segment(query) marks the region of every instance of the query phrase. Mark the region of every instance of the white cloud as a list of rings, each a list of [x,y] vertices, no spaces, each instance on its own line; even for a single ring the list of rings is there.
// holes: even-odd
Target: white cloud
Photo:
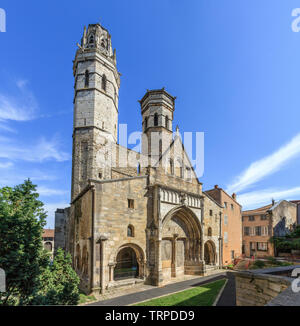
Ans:
[[[12,128],[5,123],[0,123],[0,130],[2,130],[13,133],[16,133],[16,130]]]
[[[12,162],[8,162],[2,163],[0,161],[0,167],[1,169],[5,169],[9,168],[13,166],[13,163]]]
[[[0,93],[0,121],[6,121],[10,120],[17,121],[26,121],[31,120],[35,118],[35,113],[38,108],[38,104],[34,95],[27,87],[28,82],[25,80],[17,80],[16,85],[19,90],[19,92],[12,97],[2,93]]]
[[[282,190],[278,189],[267,189],[255,191],[250,192],[239,195],[237,197],[238,202],[243,206],[243,209],[250,209],[259,206],[270,204],[272,199],[279,200],[283,199],[288,200],[298,199],[300,196],[300,187],[296,187],[294,188]]]
[[[239,192],[245,189],[266,177],[276,172],[291,160],[300,154],[300,134],[298,134],[288,143],[280,148],[272,154],[252,163],[241,175],[237,177],[235,181],[227,187],[228,193]]]
[[[41,186],[37,188],[37,192],[42,196],[59,196],[68,194],[69,192],[65,190],[58,189],[54,189],[42,186]]]
[[[60,145],[57,136],[50,140],[46,140],[43,136],[35,145],[24,145],[14,142],[10,141],[0,138],[0,158],[3,158],[11,160],[20,160],[30,162],[43,162],[49,160],[54,160],[58,162],[66,161],[70,159],[70,154],[59,149]]]
[[[18,102],[14,99],[9,97],[2,94],[0,94],[0,120],[6,120],[23,121],[33,120],[34,116],[35,107],[17,103]]]

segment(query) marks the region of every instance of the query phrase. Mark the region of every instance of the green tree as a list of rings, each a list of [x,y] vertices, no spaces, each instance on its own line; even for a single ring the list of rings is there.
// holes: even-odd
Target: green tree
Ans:
[[[32,303],[38,305],[76,305],[79,300],[79,292],[78,288],[79,282],[79,278],[75,272],[72,267],[72,262],[70,254],[65,255],[62,249],[58,249],[55,255],[55,257],[52,265],[48,265],[44,270],[41,275],[40,279],[41,283],[40,291],[35,298]]]
[[[5,305],[17,304],[24,305],[29,303],[36,292],[39,284],[39,276],[42,268],[46,266],[49,262],[49,258],[44,252],[42,244],[42,234],[43,228],[46,222],[46,214],[43,208],[43,203],[38,200],[39,195],[36,191],[36,187],[30,180],[26,180],[23,184],[15,186],[14,188],[8,187],[0,188],[0,268],[4,269],[6,274],[6,292],[0,294],[0,304]]]

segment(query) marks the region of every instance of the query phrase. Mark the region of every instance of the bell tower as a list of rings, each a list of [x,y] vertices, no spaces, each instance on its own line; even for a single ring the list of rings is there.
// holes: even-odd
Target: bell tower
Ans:
[[[72,174],[72,199],[81,191],[86,184],[88,179],[102,179],[111,177],[111,172],[108,155],[110,155],[107,144],[116,144],[118,135],[118,101],[120,82],[120,75],[117,69],[116,62],[116,51],[112,49],[111,36],[107,30],[99,24],[90,24],[87,29],[84,26],[84,32],[73,62],[73,72],[75,80],[74,92],[73,147]]]
[[[151,156],[152,159],[157,160],[169,147],[173,137],[173,133],[172,128],[176,97],[172,96],[163,88],[156,90],[148,90],[144,96],[140,101],[143,127],[143,133],[148,137],[143,137],[142,144],[142,153],[145,155]]]

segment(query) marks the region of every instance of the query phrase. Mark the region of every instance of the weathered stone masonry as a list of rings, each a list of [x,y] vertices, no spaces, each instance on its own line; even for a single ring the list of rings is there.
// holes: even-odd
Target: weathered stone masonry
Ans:
[[[173,135],[173,119],[175,107],[175,98],[162,89],[148,91],[140,102],[143,121],[143,138],[141,154],[118,145],[118,95],[120,84],[120,75],[116,67],[116,52],[112,50],[110,36],[107,30],[97,23],[85,29],[80,48],[77,51],[74,63],[75,91],[74,101],[72,183],[71,208],[56,211],[55,237],[60,240],[56,243],[71,253],[74,267],[81,279],[81,288],[87,293],[98,291],[102,293],[116,287],[132,282],[143,282],[155,285],[161,285],[184,275],[203,275],[212,269],[220,267],[221,261],[222,236],[221,232],[222,206],[202,192],[202,186],[195,173],[178,134]]]

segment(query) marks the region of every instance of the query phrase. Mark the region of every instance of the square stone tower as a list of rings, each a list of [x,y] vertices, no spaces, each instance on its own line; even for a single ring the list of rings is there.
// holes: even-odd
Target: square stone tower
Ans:
[[[120,75],[116,66],[116,50],[112,51],[111,37],[108,31],[99,24],[89,24],[88,29],[84,28],[83,36],[75,57],[73,68],[75,83],[73,134],[72,189],[72,199],[82,190],[88,179],[95,179],[110,178],[111,174],[111,153],[110,146],[116,144],[118,135],[118,101],[120,82]]]

